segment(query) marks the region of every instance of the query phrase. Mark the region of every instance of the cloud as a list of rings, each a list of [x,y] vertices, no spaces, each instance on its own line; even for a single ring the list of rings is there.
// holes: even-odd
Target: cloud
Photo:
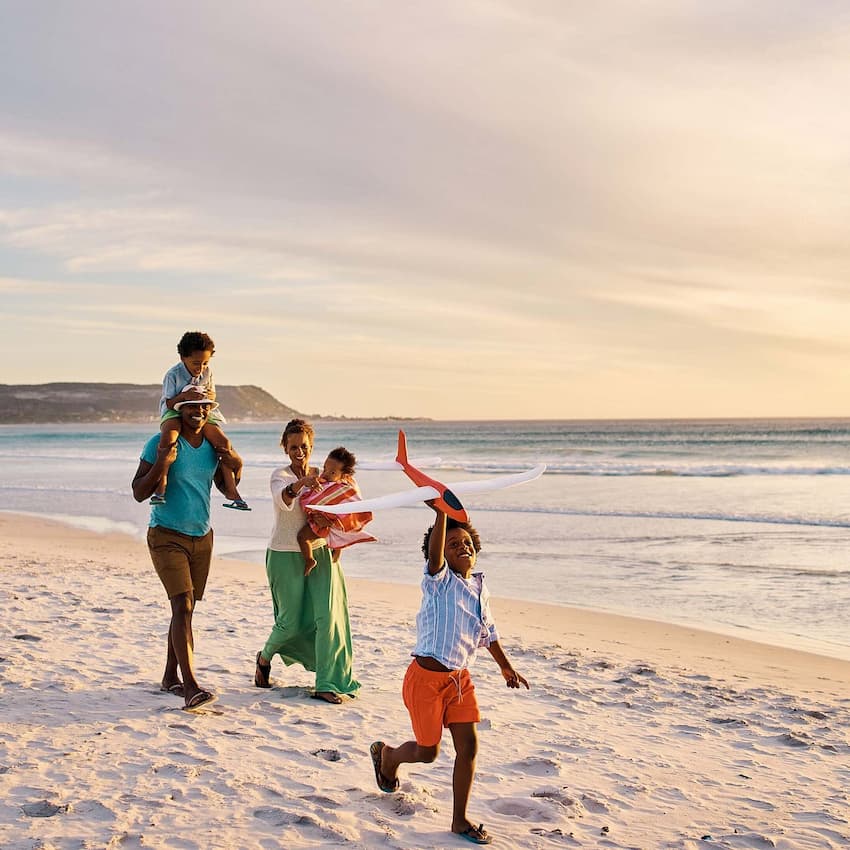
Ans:
[[[53,328],[52,346],[73,335],[65,368],[85,378],[109,369],[148,376],[152,350],[166,359],[189,316],[222,339],[221,367],[287,387],[272,365],[281,352],[310,351],[311,378],[290,375],[300,399],[322,398],[316,368],[329,375],[340,361],[356,363],[369,389],[345,387],[343,400],[355,410],[383,403],[383,376],[393,374],[394,403],[413,415],[419,402],[438,410],[442,384],[450,375],[471,410],[499,410],[499,385],[513,397],[526,386],[529,411],[558,416],[565,398],[587,399],[604,412],[666,402],[671,381],[690,405],[693,376],[726,375],[742,400],[771,360],[795,379],[804,366],[828,369],[843,352],[848,298],[850,197],[844,190],[850,116],[844,107],[850,59],[850,14],[842,3],[649,2],[565,6],[552,0],[428,4],[247,2],[237,9],[222,0],[107,4],[85,0],[43,13],[36,5],[13,3],[0,38],[0,249],[9,347],[19,347],[32,326]],[[88,332],[129,350],[119,370],[80,342]]]

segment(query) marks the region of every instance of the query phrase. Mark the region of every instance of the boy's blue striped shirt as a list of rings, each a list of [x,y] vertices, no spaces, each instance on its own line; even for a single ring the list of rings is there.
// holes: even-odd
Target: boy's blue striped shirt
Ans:
[[[412,655],[432,657],[451,670],[462,669],[471,665],[479,647],[485,647],[500,639],[489,606],[489,592],[484,582],[484,573],[473,573],[468,581],[450,570],[444,560],[442,568],[433,576],[429,574],[427,561],[422,585],[423,597],[417,619],[417,640]]]

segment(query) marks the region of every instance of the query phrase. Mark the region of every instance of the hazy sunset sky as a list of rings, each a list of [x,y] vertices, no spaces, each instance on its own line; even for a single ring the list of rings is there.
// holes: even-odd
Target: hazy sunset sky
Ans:
[[[175,346],[184,330],[204,329],[216,340],[214,371],[219,384],[257,384],[296,409],[311,413],[449,418],[535,418],[850,415],[850,6],[843,2],[657,0],[589,3],[527,0],[336,2],[0,1],[0,383],[87,381],[157,383],[177,358]]]

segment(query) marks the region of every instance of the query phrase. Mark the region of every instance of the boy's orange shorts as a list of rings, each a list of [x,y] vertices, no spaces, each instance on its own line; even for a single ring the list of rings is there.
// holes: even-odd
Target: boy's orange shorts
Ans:
[[[443,728],[453,723],[476,723],[480,721],[480,712],[471,678],[467,669],[450,672],[441,672],[426,670],[413,659],[406,672],[402,690],[403,699],[409,713],[416,742],[421,746],[436,746],[441,740]]]

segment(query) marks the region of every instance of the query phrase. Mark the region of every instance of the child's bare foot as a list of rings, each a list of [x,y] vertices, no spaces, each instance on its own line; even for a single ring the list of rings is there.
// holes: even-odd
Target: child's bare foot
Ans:
[[[308,576],[313,570],[317,566],[317,561],[313,558],[305,559],[305,565],[304,576]]]

